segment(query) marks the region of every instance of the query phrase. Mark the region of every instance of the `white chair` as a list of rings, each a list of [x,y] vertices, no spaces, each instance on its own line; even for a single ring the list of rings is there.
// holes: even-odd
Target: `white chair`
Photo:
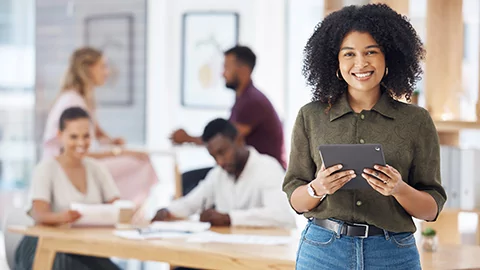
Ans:
[[[16,249],[18,245],[23,237],[23,235],[15,234],[10,232],[9,233],[7,227],[13,225],[28,226],[32,226],[34,223],[32,218],[28,216],[24,208],[13,208],[15,209],[10,209],[6,212],[2,229],[4,237],[5,249],[6,257],[8,265],[12,270],[14,266],[14,258]]]

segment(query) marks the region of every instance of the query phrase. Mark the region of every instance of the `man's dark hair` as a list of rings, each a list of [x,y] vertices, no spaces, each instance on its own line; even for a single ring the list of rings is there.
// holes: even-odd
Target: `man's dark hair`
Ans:
[[[389,74],[383,78],[381,86],[383,91],[388,90],[391,96],[401,97],[405,95],[409,99],[413,92],[416,83],[420,78],[422,71],[420,63],[424,58],[425,51],[422,43],[415,30],[408,20],[384,4],[369,4],[362,6],[348,6],[327,16],[316,28],[314,33],[308,41],[304,50],[304,63],[303,72],[308,84],[313,88],[313,101],[319,101],[323,103],[334,104],[347,90],[348,85],[344,80],[340,80],[335,76],[339,65],[338,55],[342,41],[348,33],[355,31],[369,33],[380,46],[385,56],[386,65]]]
[[[250,48],[245,46],[238,46],[238,45],[232,48],[231,48],[224,52],[224,55],[231,55],[229,54],[235,55],[236,59],[240,62],[246,65],[253,71],[254,68],[256,63],[256,56]]]
[[[233,124],[226,120],[224,119],[218,118],[208,123],[204,130],[202,137],[202,141],[206,143],[212,139],[214,137],[219,134],[220,134],[232,140],[233,142],[236,138],[238,133],[237,130]]]
[[[63,111],[60,117],[59,124],[59,130],[62,131],[64,130],[66,126],[66,122],[69,121],[80,119],[90,119],[88,113],[83,109],[79,107],[70,107]]]

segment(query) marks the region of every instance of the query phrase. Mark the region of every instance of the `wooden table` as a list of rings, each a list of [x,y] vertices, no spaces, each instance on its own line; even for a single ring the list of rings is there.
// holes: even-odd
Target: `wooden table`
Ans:
[[[164,262],[179,266],[213,269],[294,269],[297,246],[297,240],[288,245],[278,246],[244,245],[238,245],[214,243],[191,243],[181,239],[155,240],[144,241],[123,239],[113,235],[113,229],[55,228],[38,226],[32,227],[14,226],[9,228],[10,232],[39,237],[37,252],[33,269],[38,270],[51,269],[56,252],[61,252],[106,257],[115,257]],[[480,246],[464,246],[447,245],[441,246],[437,252],[420,252],[422,268],[426,270],[447,269],[480,269]],[[278,229],[212,228],[212,230],[221,233],[251,234],[266,235],[289,235],[290,232]]]
[[[55,228],[39,226],[32,227],[18,226],[10,226],[9,231],[26,235],[39,237],[36,256],[33,268],[35,270],[42,270],[51,269],[56,252],[60,252],[105,257],[114,257],[163,262],[178,266],[214,269],[294,269],[297,244],[293,243],[289,245],[282,246],[236,245],[216,243],[189,243],[182,239],[152,240],[144,241],[123,239],[113,235],[113,229],[71,228]],[[287,231],[276,229],[259,229],[221,228],[215,228],[211,230],[221,233],[273,235],[289,235]]]
[[[471,270],[476,269],[480,269],[480,246],[472,245],[443,245],[435,252],[425,252],[420,249],[420,253],[422,269],[427,270],[434,270],[440,269],[444,270],[461,269],[469,269]]]

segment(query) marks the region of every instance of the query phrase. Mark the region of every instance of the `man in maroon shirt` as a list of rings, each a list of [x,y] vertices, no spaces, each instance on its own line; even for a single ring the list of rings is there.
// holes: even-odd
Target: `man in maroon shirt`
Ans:
[[[273,106],[266,96],[254,87],[251,77],[256,61],[256,57],[250,48],[243,46],[235,46],[225,52],[224,70],[223,75],[226,82],[226,87],[236,91],[236,100],[234,105],[231,110],[231,115],[229,120],[234,124],[239,133],[244,139],[247,145],[253,146],[258,152],[272,156],[279,161],[284,168],[286,168],[286,161],[283,131],[281,122]],[[174,132],[171,137],[172,141],[176,144],[188,143],[203,144],[201,138],[189,135],[185,130],[179,129]],[[202,169],[201,174],[208,172],[208,169]]]

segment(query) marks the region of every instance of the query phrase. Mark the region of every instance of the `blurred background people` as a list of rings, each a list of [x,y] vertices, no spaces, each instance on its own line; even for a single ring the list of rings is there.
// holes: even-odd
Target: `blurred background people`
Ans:
[[[121,138],[110,137],[101,127],[96,117],[95,88],[104,84],[108,75],[108,69],[101,51],[88,47],[84,47],[75,51],[71,57],[61,90],[48,116],[43,138],[43,159],[61,154],[61,145],[57,137],[60,115],[68,108],[76,106],[80,107],[87,111],[91,118],[91,139],[93,143],[93,149],[86,154],[97,159],[106,166],[113,177],[120,191],[122,198],[133,201],[137,206],[141,206],[148,196],[151,188],[159,182],[148,155],[142,152],[134,151],[123,148],[126,142]],[[113,146],[108,150],[102,152],[102,145]]]
[[[281,121],[272,104],[266,96],[254,86],[251,76],[256,63],[256,56],[252,50],[245,46],[236,46],[224,52],[224,69],[223,76],[226,82],[226,87],[235,91],[236,95],[235,103],[231,109],[231,114],[229,120],[235,127],[238,131],[239,136],[245,140],[246,144],[254,147],[259,153],[269,155],[273,157],[286,169],[286,161],[283,130]],[[188,193],[200,180],[204,179],[206,175],[211,168],[205,168],[187,172],[182,175],[182,180],[184,188],[184,194]],[[179,129],[174,131],[171,137],[173,144],[193,143],[199,145],[203,144],[201,137],[196,137],[189,134],[183,129]]]
[[[280,164],[271,156],[259,153],[254,147],[245,145],[243,138],[232,123],[224,119],[215,119],[206,126],[203,134],[202,139],[211,156],[215,159],[217,165],[209,172],[204,180],[186,196],[173,202],[169,207],[159,210],[153,220],[158,221],[185,218],[196,213],[200,213],[200,221],[209,222],[214,226],[280,227],[289,228],[296,227],[295,217],[281,189],[281,185],[284,175],[284,171]]]

